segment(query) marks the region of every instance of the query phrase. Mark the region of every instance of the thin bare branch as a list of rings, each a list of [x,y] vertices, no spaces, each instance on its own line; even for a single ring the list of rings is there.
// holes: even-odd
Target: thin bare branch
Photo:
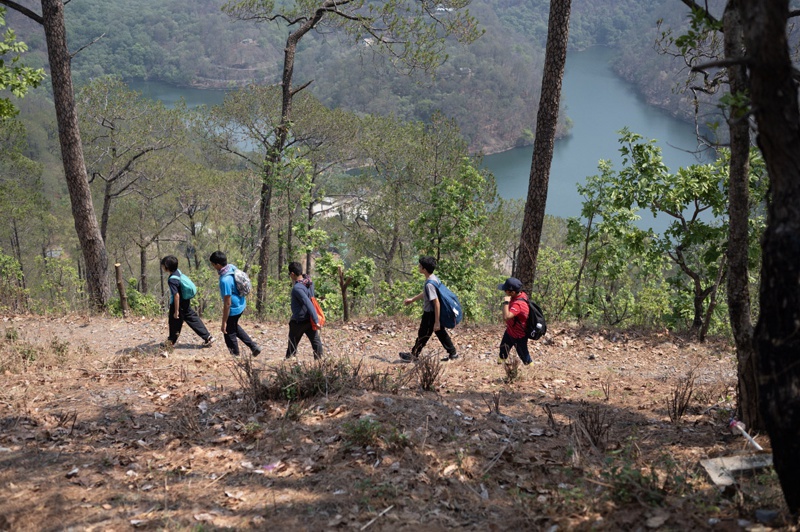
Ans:
[[[39,24],[43,24],[43,17],[29,9],[11,0],[0,0],[0,4],[5,5],[10,8],[20,13],[34,21]]]
[[[104,33],[99,36],[90,42],[80,48],[76,51],[74,53],[70,54],[70,58],[73,58],[79,53],[90,46],[94,44],[104,37],[107,33]]]

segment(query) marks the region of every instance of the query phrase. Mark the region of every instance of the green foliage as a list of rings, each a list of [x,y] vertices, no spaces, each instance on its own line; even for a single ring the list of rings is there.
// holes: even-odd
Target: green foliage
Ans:
[[[719,327],[726,319],[712,294],[724,289],[725,248],[727,244],[727,152],[712,164],[694,165],[671,174],[663,163],[660,151],[652,141],[643,141],[640,136],[623,129],[620,140],[624,168],[615,173],[607,161],[600,164],[601,175],[590,177],[579,190],[583,195],[582,220],[569,220],[568,242],[583,248],[573,296],[572,311],[580,320],[589,316],[609,324],[659,321],[666,319],[677,328]],[[763,164],[754,156],[751,177],[754,228],[750,244],[752,252],[756,254],[760,222],[759,206],[763,200]],[[662,234],[642,230],[635,225],[639,208],[673,219]],[[670,298],[668,307],[665,295]]]
[[[421,286],[420,281],[396,281],[390,285],[384,281],[380,281],[379,286],[376,303],[376,313],[389,316],[397,315],[414,316],[419,314],[419,310],[411,305],[404,305],[403,300],[413,294],[419,293]]]
[[[137,280],[132,278],[128,280],[128,285],[126,289],[126,295],[130,310],[134,315],[150,317],[154,317],[162,314],[162,308],[155,296],[148,294],[142,294],[137,288]],[[122,316],[122,310],[119,298],[110,300],[109,311],[113,316]]]
[[[12,95],[18,98],[23,98],[29,89],[37,87],[45,76],[43,69],[36,69],[26,66],[20,62],[20,54],[26,52],[28,48],[24,42],[17,41],[15,32],[7,28],[0,39],[0,93],[4,91],[10,91]],[[0,121],[16,115],[17,111],[9,98],[0,96]],[[5,17],[6,9],[0,5],[0,32],[5,26]]]
[[[83,281],[79,278],[77,269],[72,265],[66,256],[48,258],[36,257],[35,266],[42,273],[34,292],[38,297],[31,298],[31,306],[34,311],[42,313],[64,313],[85,308],[87,302]]]
[[[15,259],[0,252],[0,310],[7,311],[19,311],[24,309],[26,305],[26,292],[22,287],[23,274],[19,262]]]
[[[439,262],[437,273],[441,272],[441,279],[458,295],[467,316],[474,317],[481,314],[477,304],[477,289],[485,277],[486,259],[489,255],[489,243],[483,229],[488,218],[489,205],[493,204],[496,193],[493,180],[476,169],[468,158],[462,158],[457,173],[444,174],[431,186],[425,207],[411,224],[411,228],[415,235],[415,245],[422,255],[433,255]]]
[[[306,363],[284,363],[274,368],[272,374],[264,384],[267,398],[295,401],[314,397],[327,396],[355,386],[360,382],[361,363],[354,364],[347,358],[333,359],[329,358]]]
[[[370,417],[363,417],[354,421],[346,422],[342,425],[343,429],[343,434],[349,446],[358,447],[374,446],[379,442],[380,437],[384,430],[381,424]]]

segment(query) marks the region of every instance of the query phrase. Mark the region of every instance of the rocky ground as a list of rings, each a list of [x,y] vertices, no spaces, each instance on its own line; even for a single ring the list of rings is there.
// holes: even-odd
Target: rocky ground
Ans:
[[[221,341],[206,350],[188,329],[173,350],[158,347],[166,335],[166,320],[71,316],[51,318],[25,315],[0,317],[0,530],[222,530],[229,529],[316,530],[690,530],[789,529],[775,473],[769,468],[739,478],[738,484],[724,491],[712,484],[699,462],[704,458],[754,453],[744,438],[727,430],[735,387],[735,359],[730,343],[714,340],[701,344],[670,334],[586,330],[552,324],[544,340],[531,345],[534,364],[526,368],[495,363],[502,326],[458,326],[453,335],[461,356],[457,361],[437,363],[443,353],[434,337],[421,364],[402,363],[396,353],[409,349],[416,334],[417,322],[376,320],[329,324],[323,332],[328,362],[313,364],[309,343],[301,343],[298,363],[284,363],[286,324],[243,322],[264,350],[249,366],[230,356]],[[769,452],[768,437],[756,434],[756,440]]]

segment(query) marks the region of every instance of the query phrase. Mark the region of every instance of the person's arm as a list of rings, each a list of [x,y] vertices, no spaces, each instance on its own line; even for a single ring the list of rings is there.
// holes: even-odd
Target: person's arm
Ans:
[[[174,298],[174,318],[177,319],[179,318],[180,293],[179,291],[174,294],[173,300]]]
[[[510,296],[505,296],[504,300],[501,305],[502,309],[503,319],[508,320],[514,318],[516,315],[510,312],[510,300],[511,300]]]
[[[222,334],[226,334],[226,328],[227,320],[230,314],[231,304],[231,296],[226,294],[223,298],[223,307],[221,329]]]
[[[432,305],[433,303],[435,317],[434,326],[434,331],[438,331],[441,329],[440,322],[440,302],[438,298],[432,300]]]
[[[420,293],[413,297],[404,299],[404,305],[408,305],[420,300],[424,297],[424,292],[420,292]]]

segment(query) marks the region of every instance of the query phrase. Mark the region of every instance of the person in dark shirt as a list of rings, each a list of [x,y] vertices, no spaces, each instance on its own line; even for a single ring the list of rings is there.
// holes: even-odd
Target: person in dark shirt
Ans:
[[[162,258],[161,263],[163,271],[169,273],[168,284],[170,292],[170,298],[168,314],[169,337],[162,345],[171,347],[176,344],[184,322],[199,336],[203,339],[203,347],[208,347],[212,345],[215,339],[209,332],[200,317],[191,307],[191,299],[185,299],[181,297],[181,279],[183,275],[178,268],[178,260],[175,256],[169,255]]]
[[[298,343],[304,335],[308,337],[312,347],[315,360],[321,359],[324,353],[319,331],[312,328],[312,321],[319,327],[319,318],[310,298],[315,296],[313,281],[309,276],[302,273],[302,265],[298,262],[291,262],[288,267],[289,275],[292,281],[291,297],[290,302],[292,315],[289,324],[289,335],[286,360],[296,356]]]

